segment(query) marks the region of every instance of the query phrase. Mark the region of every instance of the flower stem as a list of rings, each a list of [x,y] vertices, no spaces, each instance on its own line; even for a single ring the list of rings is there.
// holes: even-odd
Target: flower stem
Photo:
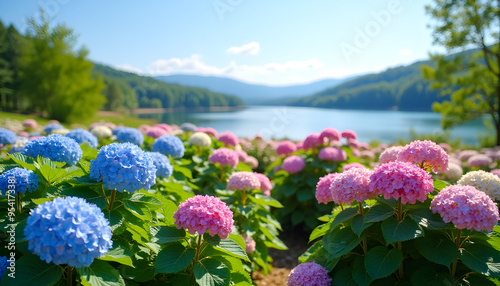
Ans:
[[[246,205],[246,189],[242,190],[241,191],[242,205]]]
[[[402,205],[401,198],[399,198],[398,203],[398,221],[401,221],[402,219]]]
[[[19,192],[17,192],[16,197],[16,206],[18,214],[20,214],[22,210],[21,193]]]
[[[113,204],[115,199],[116,193],[116,189],[115,189],[113,190],[112,190],[111,194],[111,198],[110,198],[108,206],[108,210],[111,211],[113,208]]]
[[[194,262],[198,261],[200,252],[201,245],[202,235],[199,235],[197,246],[195,259]]]
[[[402,220],[402,202],[400,197],[398,200],[398,221],[401,222]],[[402,261],[398,268],[399,280],[405,279],[404,278],[403,263]],[[399,240],[398,245],[398,249],[401,250],[402,250],[402,244]]]
[[[362,215],[364,215],[363,211],[363,207],[361,202],[358,202],[360,213]]]
[[[72,277],[73,267],[70,267],[68,264],[66,267],[66,285],[69,286],[73,285]]]
[[[454,261],[452,265],[451,276],[453,280],[456,272],[456,269],[458,261],[458,256],[457,256]],[[460,247],[461,233],[461,229],[458,229],[457,236],[455,242],[455,243],[458,249]]]
[[[343,203],[341,203],[340,206],[342,211],[344,211]]]

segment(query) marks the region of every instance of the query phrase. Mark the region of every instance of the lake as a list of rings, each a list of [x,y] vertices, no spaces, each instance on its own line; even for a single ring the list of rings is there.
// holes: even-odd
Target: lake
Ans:
[[[347,129],[354,130],[358,135],[359,142],[369,142],[375,140],[386,143],[394,142],[401,138],[410,139],[410,129],[420,134],[430,134],[442,132],[440,125],[441,114],[432,112],[424,112],[364,110],[346,110],[300,107],[278,106],[251,106],[242,110],[219,112],[173,112],[158,114],[148,114],[140,115],[141,118],[152,118],[168,124],[180,124],[186,122],[190,122],[203,127],[213,127],[219,132],[230,131],[241,137],[246,138],[261,134],[267,139],[281,139],[288,138],[294,140],[301,140],[311,132],[318,132],[327,127],[333,127],[341,131]],[[463,143],[474,144],[478,142],[477,135],[494,131],[485,129],[482,120],[476,120],[451,130],[451,138],[461,138]]]

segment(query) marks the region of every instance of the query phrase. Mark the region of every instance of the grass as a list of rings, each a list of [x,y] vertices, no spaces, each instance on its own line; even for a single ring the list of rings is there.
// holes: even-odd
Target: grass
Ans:
[[[87,118],[83,119],[77,124],[67,124],[63,123],[64,126],[69,127],[76,125],[83,125],[87,126],[95,122],[103,121],[107,122],[111,122],[118,125],[122,125],[130,127],[138,127],[143,124],[147,124],[149,125],[157,123],[157,121],[149,119],[142,119],[134,117],[129,115],[117,113],[113,113],[107,115],[97,114],[92,117]],[[39,125],[45,125],[49,123],[49,119],[43,118],[36,115],[32,115],[6,112],[0,111],[0,120],[9,118],[9,119],[22,121],[26,119],[35,119]]]

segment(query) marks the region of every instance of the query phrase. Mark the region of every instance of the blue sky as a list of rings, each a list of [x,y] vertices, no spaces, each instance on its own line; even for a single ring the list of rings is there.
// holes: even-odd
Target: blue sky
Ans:
[[[431,29],[427,27],[431,17],[425,14],[424,6],[431,0],[406,1],[402,0],[364,0],[352,1],[330,0],[301,1],[229,0],[138,1],[124,0],[54,0],[18,1],[0,0],[0,19],[5,24],[13,24],[22,31],[26,29],[25,18],[39,15],[39,7],[43,7],[55,23],[64,22],[78,34],[78,43],[90,50],[89,59],[121,69],[150,75],[185,74],[214,75],[233,78],[247,82],[271,85],[284,85],[304,83],[326,78],[339,78],[362,73],[374,72],[428,58],[429,52],[444,51],[432,45]]]

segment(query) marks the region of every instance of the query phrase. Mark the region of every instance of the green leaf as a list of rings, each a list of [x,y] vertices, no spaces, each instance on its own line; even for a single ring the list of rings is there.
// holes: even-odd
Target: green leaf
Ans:
[[[132,255],[129,250],[128,250],[123,246],[117,243],[118,242],[113,242],[113,248],[107,252],[107,253],[104,257],[98,258],[98,259],[106,261],[111,261],[115,262],[132,267],[133,267],[132,261],[131,257]]]
[[[393,217],[390,217],[383,221],[381,225],[382,231],[384,238],[388,244],[393,242],[404,241],[412,239],[423,236],[423,232],[419,225],[415,221],[411,220],[405,220],[399,221]]]
[[[157,257],[155,261],[155,268],[157,273],[174,273],[182,270],[189,266],[195,257],[196,251],[194,248],[186,247],[179,242],[175,242],[169,244],[163,249],[159,252]]]
[[[368,273],[369,273],[373,280],[375,279],[382,278],[388,276],[398,269],[403,260],[403,255],[401,251],[397,248],[393,248],[390,250],[383,246],[377,246],[370,249],[367,253],[365,257],[365,266]]]
[[[134,215],[140,219],[149,221],[152,217],[151,212],[148,208],[146,203],[128,200],[125,200],[124,203],[125,208],[131,212]]]
[[[31,158],[26,156],[19,153],[15,153],[13,154],[8,154],[9,157],[18,164],[22,167],[32,171],[36,170],[36,168],[33,164],[34,162]]]
[[[475,244],[466,244],[461,251],[459,256],[462,262],[468,267],[473,270],[490,277],[496,278],[500,278],[500,252],[495,249],[491,246],[487,244],[481,243],[477,243]]]
[[[318,226],[313,230],[309,238],[309,243],[313,241],[313,240],[317,238],[325,235],[328,231],[330,229],[331,223],[326,223]]]
[[[228,267],[224,264],[216,259],[212,258],[206,258],[195,262],[193,269],[194,275],[196,280],[200,286],[224,286],[229,285],[230,281],[230,271]]]
[[[159,240],[155,242],[160,244],[165,243],[173,242],[185,238],[187,232],[183,229],[177,229],[176,227],[172,226],[160,226],[158,233],[154,236]]]
[[[50,183],[56,182],[60,180],[65,177],[68,173],[63,169],[52,168],[50,165],[44,165],[39,168],[40,172],[45,179]]]
[[[332,227],[335,227],[340,224],[350,219],[356,215],[358,213],[359,209],[355,207],[350,207],[352,208],[347,208],[342,211],[338,214],[336,215],[332,223]]]
[[[305,202],[310,200],[314,198],[314,194],[312,193],[310,189],[300,189],[297,194],[297,198],[299,202]]]
[[[35,285],[55,285],[60,279],[64,269],[52,263],[49,264],[42,260],[37,256],[27,254],[22,256],[19,260],[15,261],[15,272],[12,272],[8,267],[6,270],[1,280],[0,285],[30,286]],[[14,277],[8,275],[14,273]]]
[[[162,204],[162,213],[164,216],[164,222],[168,225],[174,224],[175,223],[174,214],[176,210],[177,212],[178,207],[175,203],[169,200]]]
[[[123,279],[116,269],[115,269],[106,262],[99,260],[95,260],[89,267],[84,267],[76,269],[80,276],[83,285],[102,286],[115,286],[126,285]]]
[[[283,206],[279,201],[269,196],[261,195],[262,194],[257,194],[254,196],[249,196],[249,197],[251,201],[260,205],[266,205],[277,208],[282,208]]]
[[[422,226],[427,228],[430,229],[441,229],[445,228],[447,224],[444,222],[439,214],[432,213],[431,209],[425,208],[427,209],[423,209],[419,208],[421,209],[414,209],[409,212],[409,217]]]
[[[191,170],[185,167],[177,166],[179,165],[174,165],[174,171],[182,173],[183,176],[187,178],[192,179],[192,174]]]
[[[379,204],[370,208],[364,219],[366,223],[382,221],[390,217],[394,214],[394,209],[391,207],[387,205],[383,204]]]
[[[374,222],[366,223],[365,224],[365,219],[363,215],[359,214],[357,214],[353,219],[351,225],[351,227],[353,231],[356,235],[361,236],[361,235],[364,230],[374,224],[372,223]]]
[[[145,259],[141,259],[134,262],[134,268],[127,266],[120,266],[120,272],[124,278],[132,280],[136,282],[146,282],[152,279],[155,275],[155,268],[153,264],[149,261]]]
[[[360,286],[368,286],[371,282],[372,280],[365,267],[363,257],[359,256],[355,259],[354,264],[352,270],[352,279]]]
[[[353,275],[351,274],[352,270],[352,268],[348,267],[344,267],[334,273],[331,285],[353,286],[359,286],[353,278]]]
[[[240,259],[242,259],[246,261],[250,261],[245,251],[236,241],[229,237],[225,239],[220,241],[220,243],[214,248],[220,250],[231,256],[236,257]]]
[[[448,267],[454,261],[458,254],[458,250],[454,242],[450,241],[446,236],[431,234],[427,233],[425,237],[421,238],[416,241],[416,245],[419,253],[423,256],[428,260],[435,263],[444,265]]]
[[[499,285],[500,283],[498,280],[493,278],[481,275],[476,273],[472,273],[472,274],[466,276],[460,281],[459,280],[460,285],[461,286],[477,285],[484,286],[492,286]],[[462,283],[460,283],[460,282],[464,282]]]
[[[434,189],[439,191],[450,185],[450,184],[445,182],[438,179],[434,179],[433,183],[434,187]]]
[[[328,259],[331,260],[339,257],[349,252],[353,249],[360,243],[362,239],[355,234],[350,227],[346,227],[341,229],[335,228],[330,231],[327,235],[325,235],[322,241],[324,246],[329,252]]]
[[[449,286],[455,285],[451,276],[447,273],[440,272],[438,273],[435,268],[429,265],[424,265],[413,273],[411,277],[411,281],[412,285],[440,286],[447,285],[451,285]],[[470,284],[473,285],[483,285],[481,284]]]
[[[82,150],[82,159],[88,161],[95,160],[99,151],[98,150],[91,147],[89,143],[86,142],[80,145],[80,146]]]

